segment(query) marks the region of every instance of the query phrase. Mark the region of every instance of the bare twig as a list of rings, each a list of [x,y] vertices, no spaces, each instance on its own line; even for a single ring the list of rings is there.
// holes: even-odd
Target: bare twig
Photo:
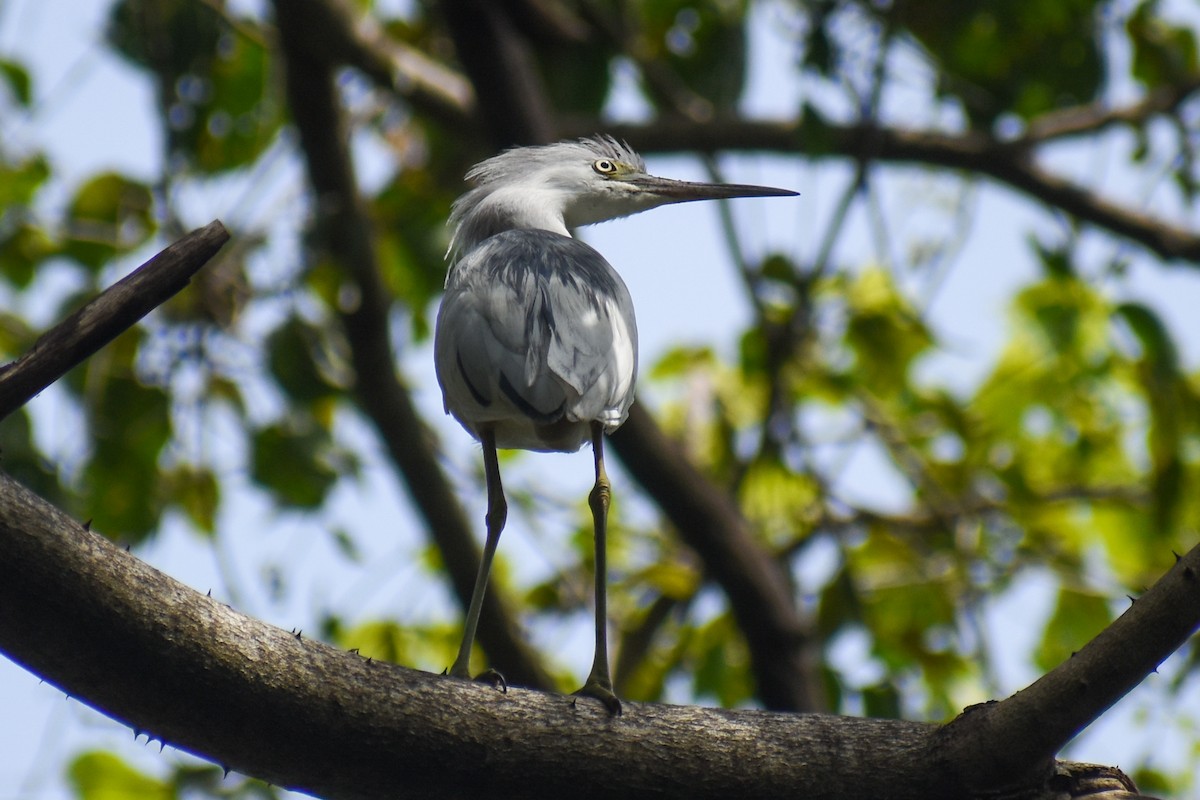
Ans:
[[[229,233],[219,221],[214,221],[171,245],[40,337],[29,351],[15,361],[0,368],[0,419],[6,417],[59,378],[188,285],[193,275],[206,264],[229,239]]]

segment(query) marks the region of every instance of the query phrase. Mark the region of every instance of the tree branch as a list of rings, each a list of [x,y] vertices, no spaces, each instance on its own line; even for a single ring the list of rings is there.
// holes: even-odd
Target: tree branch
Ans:
[[[1025,146],[1070,136],[1094,134],[1114,125],[1142,126],[1155,116],[1175,113],[1179,106],[1196,91],[1200,90],[1200,77],[1176,84],[1152,88],[1142,100],[1126,107],[1108,108],[1099,103],[1095,103],[1048,112],[1031,121],[1027,131],[1020,141]]]
[[[1000,702],[971,707],[941,731],[945,757],[949,763],[971,763],[976,772],[961,779],[974,788],[1003,786],[1008,777],[1040,761],[1048,764],[1059,750],[1151,673],[1200,628],[1200,548],[1199,544],[1131,605],[1129,609],[1071,657],[1025,689]]]
[[[521,144],[546,143],[556,138],[551,111],[545,100],[544,88],[529,51],[515,23],[507,15],[505,5],[491,0],[445,0],[440,6],[455,44],[457,54],[475,88],[482,125],[497,148]]]
[[[385,35],[376,28],[355,23],[356,10],[343,0],[295,0],[296,12],[308,21],[307,25],[293,33],[306,52],[317,54],[329,64],[349,66],[359,71],[377,86],[394,94],[425,115],[457,128],[468,129],[477,108],[471,84],[458,72],[416,49]]]
[[[1200,567],[1200,547],[1193,551],[1116,623],[1069,662],[1012,699],[968,712],[947,726],[901,721],[626,703],[625,715],[615,718],[588,700],[515,689],[504,695],[484,685],[375,662],[261,623],[159,573],[0,473],[0,650],[48,682],[135,730],[243,773],[318,796],[344,798],[438,797],[615,797],[710,798],[800,796],[817,800],[994,798],[1002,786],[1025,800],[1079,796],[1099,785],[1132,787],[1119,772],[1046,761],[1044,748],[1095,716],[1195,627],[1200,611],[1196,572]]]
[[[1035,163],[1026,148],[998,142],[980,133],[949,134],[860,125],[822,124],[805,128],[798,122],[727,120],[702,125],[665,118],[644,124],[618,124],[605,126],[609,133],[628,140],[644,152],[755,150],[866,158],[881,162],[916,163],[985,175],[1082,220],[1141,245],[1163,259],[1179,259],[1200,266],[1200,235],[1103,198],[1093,191],[1044,170]],[[565,136],[588,135],[597,123],[591,118],[562,119],[560,129]]]
[[[321,50],[310,51],[308,31],[313,21],[305,11],[323,3],[288,0],[276,3],[276,15],[286,67],[286,87],[292,116],[298,130],[320,216],[316,227],[323,245],[344,270],[355,291],[357,304],[341,314],[356,375],[355,394],[358,404],[375,426],[442,555],[455,590],[465,608],[471,595],[479,557],[472,529],[441,466],[427,430],[395,368],[389,332],[389,299],[380,275],[371,222],[361,205],[343,127],[332,65]],[[478,638],[493,663],[513,684],[545,688],[554,684],[521,634],[520,626],[492,586],[488,586]]]
[[[193,275],[206,264],[229,239],[229,233],[219,221],[214,221],[172,244],[41,336],[29,351],[15,361],[0,367],[0,420],[17,410],[44,389],[188,285]]]
[[[869,158],[885,162],[916,163],[983,174],[1083,220],[1143,246],[1160,257],[1200,263],[1200,235],[1105,199],[1096,193],[1039,168],[1029,156],[1035,145],[1069,136],[1095,133],[1115,124],[1142,125],[1155,115],[1172,113],[1200,88],[1198,80],[1157,88],[1139,102],[1113,110],[1094,104],[1048,114],[1032,122],[1023,138],[1000,144],[982,133],[947,134],[864,125],[835,125],[821,119],[816,127],[803,128],[800,121],[774,122],[723,119],[702,124],[692,119],[662,118],[646,124],[613,124],[591,117],[559,117],[550,124],[542,116],[536,126],[542,134],[539,138],[517,135],[523,128],[512,121],[526,116],[529,92],[502,91],[513,70],[495,66],[510,61],[512,36],[471,38],[479,31],[496,29],[479,24],[480,15],[502,16],[493,4],[471,0],[452,0],[446,3],[448,21],[460,20],[464,39],[457,44],[465,60],[484,47],[498,61],[484,63],[477,71],[488,79],[481,96],[496,96],[482,114],[502,144],[548,141],[554,134],[567,137],[584,136],[603,130],[630,141],[646,152],[753,150]],[[398,54],[384,39],[357,32],[347,11],[334,0],[297,0],[317,21],[304,34],[312,48],[318,48],[332,60],[359,69],[373,81],[467,134],[474,128],[470,121],[478,112],[474,97],[463,90],[466,81],[455,71],[412,49]]]

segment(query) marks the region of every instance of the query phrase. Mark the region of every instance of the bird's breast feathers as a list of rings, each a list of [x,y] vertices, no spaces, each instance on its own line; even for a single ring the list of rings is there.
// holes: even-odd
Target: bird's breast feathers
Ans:
[[[492,426],[499,446],[532,449],[575,450],[588,438],[591,421],[598,421],[611,431],[623,422],[632,403],[637,369],[637,335],[632,303],[622,279],[593,248],[575,239],[542,230],[512,230],[492,236],[453,266],[438,318],[435,340],[435,361],[447,411],[476,436],[482,426]]]

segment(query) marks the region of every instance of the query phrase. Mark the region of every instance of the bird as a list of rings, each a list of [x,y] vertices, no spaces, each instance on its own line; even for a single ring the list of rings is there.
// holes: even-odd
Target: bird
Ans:
[[[622,278],[597,250],[571,235],[574,228],[630,215],[667,204],[709,199],[797,195],[795,191],[761,186],[680,181],[649,175],[644,159],[624,142],[606,134],[551,144],[511,148],[473,166],[465,177],[473,186],[452,204],[448,225],[454,229],[447,254],[450,264],[435,326],[434,361],[445,409],[482,447],[487,500],[484,547],[458,653],[448,674],[470,679],[469,662],[493,558],[508,514],[498,463],[497,449],[574,453],[590,442],[596,474],[588,502],[593,518],[595,557],[595,647],[592,671],[576,695],[596,698],[614,716],[623,711],[610,677],[607,644],[606,539],[611,487],[604,464],[604,437],[626,421],[634,398],[638,363],[637,328],[631,296]]]

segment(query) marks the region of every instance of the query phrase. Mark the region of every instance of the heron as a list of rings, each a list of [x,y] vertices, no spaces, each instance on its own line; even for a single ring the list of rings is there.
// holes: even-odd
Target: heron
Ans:
[[[588,499],[594,526],[595,651],[591,673],[576,694],[597,699],[615,716],[622,706],[612,687],[607,650],[606,535],[611,489],[604,462],[604,437],[625,422],[634,399],[638,359],[636,322],[630,292],[614,268],[593,247],[571,236],[572,229],[668,204],[709,199],[797,195],[789,190],[759,186],[681,181],[648,175],[644,159],[623,142],[607,135],[509,150],[477,164],[465,176],[474,186],[454,202],[448,224],[454,229],[448,254],[450,265],[435,328],[435,367],[446,410],[482,445],[487,502],[484,546],[457,656],[448,674],[470,679],[469,660],[493,559],[508,512],[498,465],[497,448],[573,453],[590,441],[596,477]]]

